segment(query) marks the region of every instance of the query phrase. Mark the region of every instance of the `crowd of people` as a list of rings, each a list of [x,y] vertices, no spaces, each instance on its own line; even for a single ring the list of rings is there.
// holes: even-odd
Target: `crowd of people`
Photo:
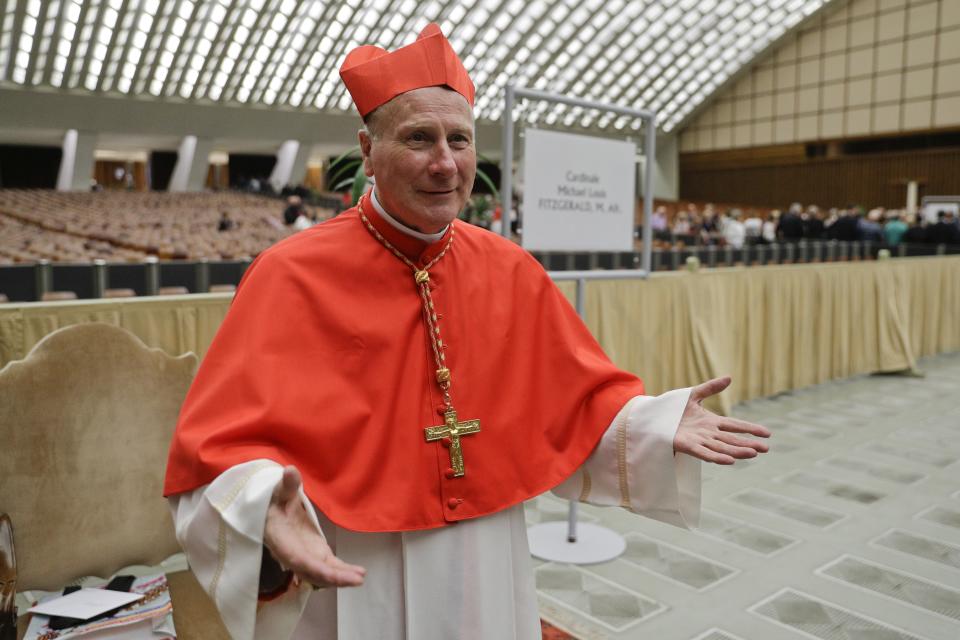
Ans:
[[[111,261],[140,261],[151,254],[162,259],[231,259],[253,256],[283,238],[333,216],[337,210],[305,204],[305,198],[291,189],[284,199],[234,192],[176,194],[111,191],[76,193],[34,190],[0,190],[0,264],[22,263],[45,259],[57,262],[84,262],[96,259]],[[939,212],[936,221],[902,211],[877,208],[867,211],[859,207],[826,209],[794,203],[784,210],[685,202],[658,202],[652,220],[656,248],[712,245],[739,248],[748,245],[815,240],[868,241],[896,248],[900,243],[960,245],[960,222],[949,208]],[[500,208],[490,196],[474,196],[460,216],[463,220],[499,232]]]
[[[725,245],[738,249],[746,245],[766,244],[807,240],[867,241],[895,247],[902,243],[915,244],[960,244],[960,223],[953,211],[946,209],[938,212],[935,222],[914,213],[880,207],[869,210],[856,206],[825,210],[815,205],[791,204],[786,210],[753,208],[719,207],[711,203],[701,204],[689,202],[672,205],[659,204],[652,215],[653,236],[660,245]]]

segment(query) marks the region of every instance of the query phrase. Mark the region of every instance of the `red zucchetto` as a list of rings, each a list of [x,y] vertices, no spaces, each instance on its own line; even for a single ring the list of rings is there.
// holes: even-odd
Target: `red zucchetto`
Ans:
[[[340,75],[352,97],[362,118],[398,95],[415,89],[434,86],[445,86],[464,96],[470,105],[474,104],[475,88],[463,65],[437,24],[431,23],[423,29],[414,43],[391,52],[373,45],[360,46],[349,53],[340,69]]]

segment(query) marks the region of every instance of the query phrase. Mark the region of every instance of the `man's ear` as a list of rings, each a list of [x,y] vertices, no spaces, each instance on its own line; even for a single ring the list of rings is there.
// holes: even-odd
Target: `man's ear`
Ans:
[[[362,159],[365,175],[369,177],[374,175],[373,165],[371,157],[372,139],[369,132],[365,129],[359,129],[358,135]]]

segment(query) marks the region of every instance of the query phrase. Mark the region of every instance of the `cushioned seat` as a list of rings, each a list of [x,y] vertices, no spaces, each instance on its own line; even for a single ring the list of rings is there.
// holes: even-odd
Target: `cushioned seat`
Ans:
[[[135,297],[136,295],[135,290],[128,288],[116,288],[112,289],[106,289],[104,292],[104,298],[112,298]]]
[[[159,295],[185,295],[189,294],[189,290],[183,286],[168,286],[164,287],[160,287],[159,291]]]
[[[42,294],[41,301],[52,301],[73,300],[77,299],[77,294],[72,291],[47,291]]]

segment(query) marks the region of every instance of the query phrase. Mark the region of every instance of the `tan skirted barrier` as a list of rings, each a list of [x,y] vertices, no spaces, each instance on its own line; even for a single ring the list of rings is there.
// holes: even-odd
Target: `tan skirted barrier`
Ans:
[[[596,282],[588,287],[586,300],[588,323],[613,361],[643,377],[651,394],[726,374],[734,376],[734,385],[723,396],[723,411],[737,402],[862,373],[899,371],[913,368],[917,357],[960,349],[960,258],[922,258],[872,262],[723,269],[692,274],[677,272],[639,283],[619,281]]]
[[[193,352],[202,358],[224,317],[232,299],[232,293],[219,294],[85,300],[51,303],[24,303],[0,304],[0,368],[10,361],[24,358],[31,348],[46,335],[64,326],[90,322],[101,322],[123,327],[139,337],[147,346],[159,348],[171,355]]]
[[[655,275],[648,280],[591,282],[586,289],[587,322],[608,354],[621,366],[642,375],[651,394],[730,373],[735,385],[723,395],[722,410],[737,402],[855,374],[913,368],[916,357],[960,349],[960,257],[898,259],[886,261],[723,269]],[[23,356],[46,334],[68,324],[95,321],[117,324],[136,334],[147,344],[177,355],[191,350],[202,357],[229,305],[230,294],[0,305],[0,365]],[[566,281],[561,286],[572,300],[575,284]]]

